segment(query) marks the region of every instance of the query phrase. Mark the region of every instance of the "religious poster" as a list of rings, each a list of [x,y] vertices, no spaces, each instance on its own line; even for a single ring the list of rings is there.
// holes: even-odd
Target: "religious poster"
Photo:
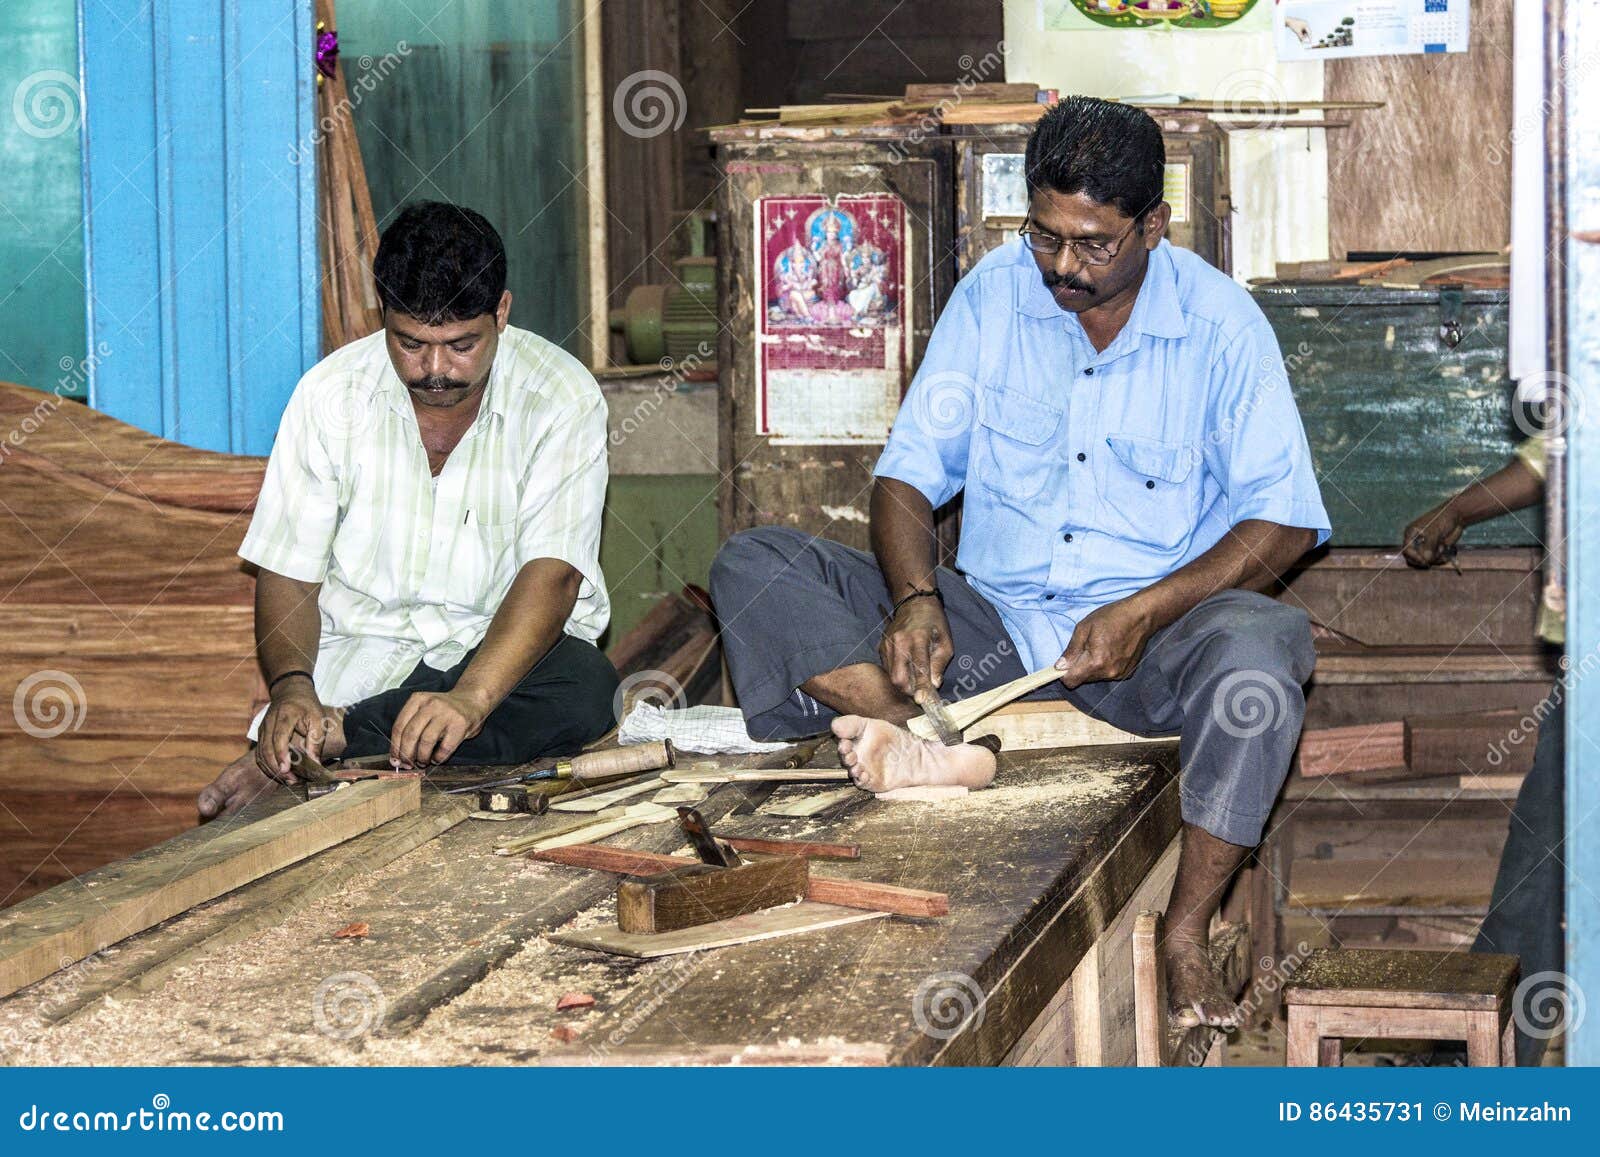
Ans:
[[[760,299],[757,314],[757,432],[777,442],[796,444],[835,444],[884,441],[909,381],[909,317],[904,285],[907,245],[904,204],[892,194],[769,197],[758,200],[756,216]]]
[[[1175,29],[1194,30],[1245,29],[1265,27],[1264,21],[1243,19],[1257,6],[1256,0],[1039,0],[1040,26],[1049,30],[1135,29]]]

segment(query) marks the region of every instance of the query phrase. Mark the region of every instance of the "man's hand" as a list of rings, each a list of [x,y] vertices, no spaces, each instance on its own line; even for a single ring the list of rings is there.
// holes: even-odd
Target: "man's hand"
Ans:
[[[1142,604],[1133,596],[1106,605],[1092,612],[1079,622],[1066,650],[1055,665],[1064,672],[1060,681],[1068,688],[1076,688],[1086,683],[1123,680],[1132,674],[1154,627]]]
[[[417,692],[410,697],[401,710],[391,731],[390,759],[405,771],[445,763],[461,744],[479,733],[491,709],[480,697],[459,688],[445,692]]]
[[[293,771],[291,749],[300,749],[320,760],[323,743],[332,730],[339,725],[338,717],[321,703],[311,679],[297,676],[280,683],[259,728],[255,756],[257,764],[266,775],[282,784],[293,784],[300,781]]]
[[[936,694],[946,667],[954,655],[948,622],[942,605],[932,597],[911,599],[905,603],[887,626],[880,642],[880,660],[893,685],[904,694],[914,697],[920,689],[928,688]]]
[[[1428,568],[1449,562],[1454,554],[1452,549],[1461,537],[1467,525],[1453,498],[1423,514],[1405,528],[1403,539],[1403,557],[1411,567]]]

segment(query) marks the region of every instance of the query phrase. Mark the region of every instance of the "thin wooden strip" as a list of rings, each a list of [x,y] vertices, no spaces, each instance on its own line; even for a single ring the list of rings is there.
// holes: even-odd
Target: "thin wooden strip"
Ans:
[[[554,830],[548,830],[497,846],[495,850],[497,855],[508,856],[530,851],[548,850],[574,843],[589,842],[607,837],[638,826],[675,819],[677,814],[673,809],[645,803],[599,813],[583,822]]]
[[[70,884],[63,884],[0,914],[0,996],[6,995],[53,972],[186,910],[419,808],[420,778],[368,781],[223,834],[203,844],[168,855],[156,854],[106,866]]]
[[[630,934],[613,927],[576,932],[551,934],[546,938],[553,942],[644,959],[753,942],[884,917],[884,913],[803,901],[792,906],[771,909],[709,924],[658,934]]]
[[[853,785],[838,789],[806,795],[777,804],[768,804],[761,809],[763,814],[791,818],[811,817],[835,805],[854,798],[860,794],[860,789]]]
[[[638,795],[660,788],[660,779],[653,777],[643,781],[580,798],[559,799],[551,804],[551,811],[582,812],[598,812]]]
[[[849,780],[847,769],[801,768],[745,769],[729,768],[699,769],[687,768],[666,770],[661,777],[666,783],[677,784],[691,783],[714,784],[730,782],[835,782]]]
[[[722,841],[739,851],[771,855],[796,855],[814,858],[855,860],[860,858],[861,852],[859,844],[798,840],[774,840],[750,837],[718,836]]]

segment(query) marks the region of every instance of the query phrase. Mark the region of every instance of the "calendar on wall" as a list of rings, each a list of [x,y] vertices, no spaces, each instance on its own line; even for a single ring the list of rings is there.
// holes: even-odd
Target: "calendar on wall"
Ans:
[[[1277,0],[1274,6],[1275,35],[1280,61],[1307,61],[1356,56],[1465,52],[1469,42],[1470,0]]]

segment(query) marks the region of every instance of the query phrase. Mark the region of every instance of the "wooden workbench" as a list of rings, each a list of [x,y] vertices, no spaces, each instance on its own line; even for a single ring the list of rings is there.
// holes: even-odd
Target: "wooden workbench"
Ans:
[[[996,787],[944,804],[885,803],[865,795],[807,820],[762,815],[772,785],[724,785],[700,807],[720,833],[859,842],[859,861],[818,861],[818,872],[948,892],[952,914],[940,920],[882,919],[694,954],[642,961],[551,943],[543,933],[614,921],[615,875],[493,855],[495,843],[568,818],[451,824],[457,800],[426,791],[422,810],[198,908],[0,1001],[0,1053],[8,1063],[231,1064],[761,1063],[966,1064],[1126,1062],[1132,1034],[1125,943],[1133,907],[1162,903],[1179,825],[1175,742],[1004,754]],[[608,840],[619,847],[678,852],[684,844],[674,825],[654,825]],[[567,991],[591,994],[594,1009],[557,1013],[554,1004]],[[332,933],[354,920],[371,925],[365,939],[336,939]],[[550,1035],[562,1023],[582,1033],[568,1044]],[[196,842],[215,837],[209,826],[177,838]],[[283,793],[258,811],[293,805]]]

